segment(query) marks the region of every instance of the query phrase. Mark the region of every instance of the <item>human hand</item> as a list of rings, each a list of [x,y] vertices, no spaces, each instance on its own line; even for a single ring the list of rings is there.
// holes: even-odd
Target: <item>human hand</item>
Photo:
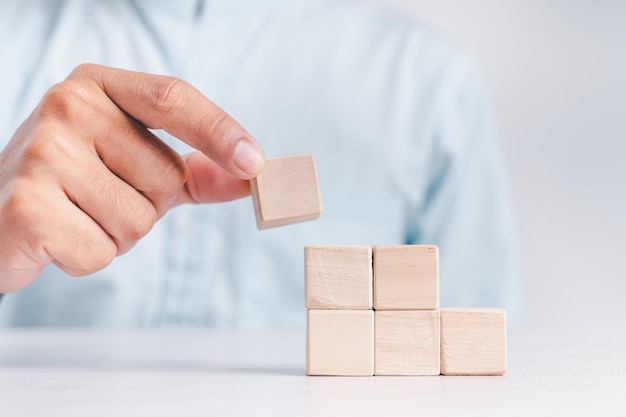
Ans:
[[[126,252],[153,227],[155,223],[170,207],[185,203],[206,203],[232,200],[249,194],[249,180],[262,170],[264,159],[260,146],[239,124],[189,84],[176,78],[133,72],[93,65],[81,65],[64,81],[52,87],[29,117],[18,129],[0,156],[0,293],[15,291],[32,283],[48,264],[53,263],[70,275],[78,276],[90,274],[105,267],[117,256]],[[147,129],[163,129],[200,151],[180,156]]]

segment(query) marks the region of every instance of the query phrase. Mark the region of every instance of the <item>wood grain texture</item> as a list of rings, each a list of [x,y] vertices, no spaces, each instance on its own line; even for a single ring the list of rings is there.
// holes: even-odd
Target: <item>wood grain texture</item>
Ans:
[[[503,375],[507,370],[506,337],[506,316],[504,310],[496,309],[445,308],[441,310],[441,373],[445,375]]]
[[[372,251],[370,246],[305,246],[305,290],[306,308],[311,309],[360,309],[364,310],[371,309],[373,305],[373,290]]]
[[[374,312],[370,310],[307,310],[307,353],[306,362],[308,375],[345,376],[372,376],[374,369]]]
[[[389,246],[374,246],[373,251],[374,283],[374,310],[402,310],[425,309],[436,309],[439,304],[439,264],[438,247],[434,245],[393,245]]]
[[[316,219],[322,213],[322,205],[314,159],[311,154],[304,154],[270,159],[266,159],[263,171],[254,179],[250,181],[251,191],[258,229],[266,229]]]
[[[439,310],[408,310],[406,311],[375,311],[375,375],[440,375],[440,315]]]

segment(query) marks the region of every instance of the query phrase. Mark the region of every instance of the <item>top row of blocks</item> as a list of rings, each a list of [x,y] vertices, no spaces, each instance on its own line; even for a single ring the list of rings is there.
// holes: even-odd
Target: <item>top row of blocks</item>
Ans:
[[[305,246],[305,288],[307,309],[402,310],[431,310],[439,307],[439,264],[438,247],[433,245],[391,245],[387,246]]]

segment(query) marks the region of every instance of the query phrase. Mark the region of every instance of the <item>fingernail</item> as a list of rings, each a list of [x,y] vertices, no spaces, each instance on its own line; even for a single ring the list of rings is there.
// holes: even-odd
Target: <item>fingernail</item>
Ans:
[[[242,138],[236,146],[232,159],[236,166],[245,173],[250,174],[258,173],[262,169],[264,158],[257,148],[246,140]]]

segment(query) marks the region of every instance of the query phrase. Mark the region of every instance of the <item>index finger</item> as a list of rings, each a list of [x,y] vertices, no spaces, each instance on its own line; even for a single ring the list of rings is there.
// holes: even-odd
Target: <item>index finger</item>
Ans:
[[[261,147],[244,128],[225,112],[187,82],[174,77],[142,73],[89,64],[85,64],[76,68],[68,78],[95,82],[117,106],[148,128],[164,130],[202,152],[231,174],[242,179],[254,178],[261,172],[264,162],[264,156]]]

